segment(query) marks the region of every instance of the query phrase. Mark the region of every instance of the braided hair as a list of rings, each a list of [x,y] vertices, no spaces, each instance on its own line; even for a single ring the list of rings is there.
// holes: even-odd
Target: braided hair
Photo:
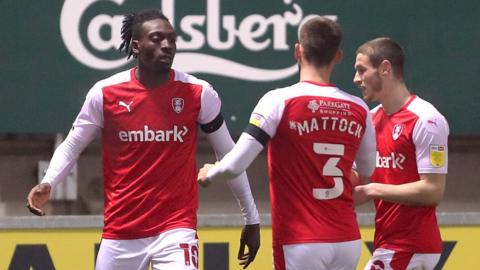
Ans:
[[[158,9],[147,9],[135,13],[135,12],[125,15],[122,24],[121,32],[122,42],[119,47],[119,51],[124,51],[127,55],[128,60],[131,56],[136,57],[132,50],[132,43],[133,39],[137,37],[140,28],[144,22],[156,19],[160,19],[169,22],[168,18]]]

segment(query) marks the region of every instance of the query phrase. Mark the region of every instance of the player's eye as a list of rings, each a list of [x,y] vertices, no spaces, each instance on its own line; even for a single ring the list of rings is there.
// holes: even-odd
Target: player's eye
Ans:
[[[365,68],[361,67],[357,67],[356,69],[357,73],[361,75],[362,74],[365,72]]]
[[[169,36],[167,37],[169,42],[174,43],[177,41],[177,35],[175,34],[169,34],[171,35],[167,35]]]
[[[153,42],[157,42],[161,41],[164,37],[162,35],[156,34],[154,34],[150,36],[150,40]]]

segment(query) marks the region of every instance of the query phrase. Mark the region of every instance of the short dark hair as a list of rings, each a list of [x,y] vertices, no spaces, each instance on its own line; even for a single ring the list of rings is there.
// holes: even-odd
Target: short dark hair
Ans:
[[[332,20],[321,16],[316,16],[304,23],[301,27],[299,35],[299,42],[303,48],[303,55],[307,61],[317,67],[328,65],[334,58],[340,46],[342,39],[342,32],[339,24]]]
[[[132,50],[131,45],[132,40],[138,36],[140,27],[142,26],[144,22],[156,19],[160,19],[169,22],[168,18],[158,9],[146,9],[141,11],[128,14],[124,16],[123,24],[121,30],[121,36],[123,40],[119,48],[120,51],[124,50],[127,55],[128,60],[133,54]]]
[[[356,54],[360,53],[365,55],[369,57],[370,61],[374,67],[378,67],[384,60],[388,60],[391,64],[393,69],[393,73],[399,78],[403,80],[404,78],[404,66],[405,58],[404,51],[400,45],[392,39],[388,37],[381,37],[366,42],[357,49]]]

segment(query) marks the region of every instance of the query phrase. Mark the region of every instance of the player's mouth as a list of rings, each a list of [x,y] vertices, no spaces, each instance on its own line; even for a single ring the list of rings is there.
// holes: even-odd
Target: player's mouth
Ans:
[[[365,96],[367,95],[367,91],[368,91],[366,87],[364,85],[361,85],[357,87],[361,90],[362,95]]]
[[[163,62],[172,62],[173,60],[173,55],[161,55],[163,56],[159,56],[158,59],[159,60]]]

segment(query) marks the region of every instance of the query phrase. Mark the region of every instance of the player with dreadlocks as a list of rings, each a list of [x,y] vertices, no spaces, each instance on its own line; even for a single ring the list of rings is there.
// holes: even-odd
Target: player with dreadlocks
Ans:
[[[82,151],[99,133],[102,138],[103,170],[105,202],[104,207],[104,228],[96,265],[96,270],[131,269],[146,270],[150,264],[153,269],[198,269],[198,240],[196,234],[196,213],[198,205],[198,190],[195,158],[198,127],[204,132],[219,159],[234,146],[220,111],[221,103],[217,93],[207,82],[171,68],[176,49],[176,33],[168,20],[159,10],[152,9],[126,15],[123,22],[121,50],[137,59],[136,67],[116,74],[98,82],[89,90],[85,102],[66,139],[55,151],[43,181],[31,190],[28,196],[28,207],[34,214],[44,215],[42,208],[48,200],[52,189],[66,176]],[[246,225],[243,229],[238,259],[245,268],[253,261],[260,245],[259,232],[259,217],[245,173],[227,183],[242,209]]]

